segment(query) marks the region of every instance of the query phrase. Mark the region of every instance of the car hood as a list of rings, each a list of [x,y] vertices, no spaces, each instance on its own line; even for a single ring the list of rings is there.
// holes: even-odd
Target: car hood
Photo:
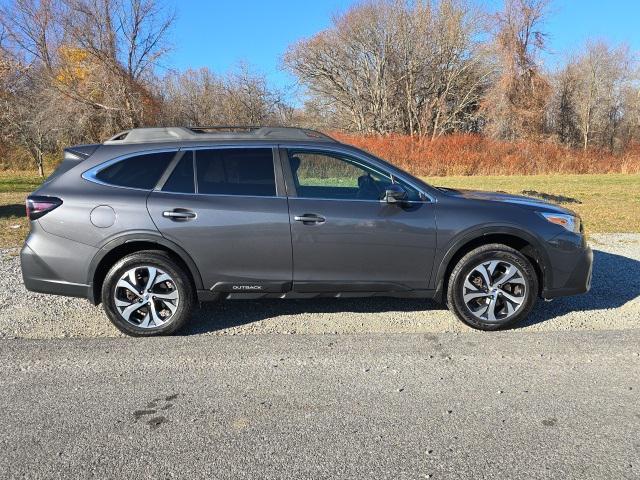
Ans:
[[[448,195],[462,198],[495,202],[514,204],[529,208],[560,213],[567,213],[573,215],[576,213],[568,209],[541,199],[519,195],[509,194],[501,192],[494,192],[480,191],[461,189],[452,189],[439,187],[439,190]]]

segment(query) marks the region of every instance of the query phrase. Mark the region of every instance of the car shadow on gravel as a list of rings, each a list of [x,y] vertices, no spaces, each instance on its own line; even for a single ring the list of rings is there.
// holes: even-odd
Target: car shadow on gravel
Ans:
[[[193,314],[193,319],[180,333],[184,335],[193,335],[240,326],[279,316],[309,314],[367,314],[391,312],[416,312],[442,310],[447,308],[431,300],[421,299],[403,299],[383,297],[371,298],[324,298],[297,300],[290,299],[232,300],[204,304]]]
[[[287,300],[271,299],[247,301],[227,301],[205,304],[195,312],[193,319],[181,334],[186,335],[193,335],[246,325],[279,316],[310,314],[363,314],[403,312],[422,312],[447,309],[446,307],[433,301],[420,299],[402,299],[379,297],[371,298],[324,298],[300,300]],[[570,297],[559,298],[549,302],[539,301],[528,319],[513,328],[522,328],[552,320],[557,317],[576,311],[591,311],[617,308],[640,296],[640,262],[627,257],[594,250],[594,267],[591,291],[586,294]]]
[[[591,289],[588,293],[574,296],[557,298],[550,302],[539,301],[527,320],[515,326],[515,328],[521,328],[552,320],[557,317],[576,311],[592,311],[618,308],[630,301],[640,297],[640,261],[630,258],[597,250],[594,250],[594,263]]]

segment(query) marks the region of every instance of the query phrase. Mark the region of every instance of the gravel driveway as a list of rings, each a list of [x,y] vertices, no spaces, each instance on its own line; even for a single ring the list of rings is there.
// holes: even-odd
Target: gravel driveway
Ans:
[[[371,299],[323,299],[299,301],[291,300],[232,301],[205,305],[196,312],[190,326],[182,333],[220,335],[277,333],[293,334],[314,333],[391,333],[454,332],[471,331],[443,307],[432,302],[416,300],[375,298]],[[531,331],[625,329],[638,328],[640,324],[640,234],[599,234],[591,236],[591,245],[595,252],[595,263],[592,291],[586,295],[557,299],[550,303],[539,302],[527,323],[518,326]],[[28,292],[23,287],[20,274],[18,250],[0,250],[0,338],[114,337],[121,335],[109,322],[100,307],[93,307],[86,300],[42,295]]]

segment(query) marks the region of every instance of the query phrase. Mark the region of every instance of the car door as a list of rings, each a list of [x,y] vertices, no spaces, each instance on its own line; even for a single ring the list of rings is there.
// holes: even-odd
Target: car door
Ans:
[[[198,267],[206,287],[214,291],[237,292],[268,292],[289,290],[292,278],[292,258],[288,206],[280,174],[276,174],[274,166],[274,150],[270,147],[226,147],[187,150],[167,172],[159,187],[150,194],[147,203],[151,217],[162,235],[180,245],[192,258]]]
[[[287,180],[293,248],[293,272],[294,290],[301,292],[348,291],[382,292],[426,289],[431,272],[436,244],[435,205],[427,196],[406,182],[393,178],[389,173],[373,165],[364,158],[324,149],[291,148],[283,150],[281,156]],[[408,193],[407,201],[400,204],[387,203],[383,200],[385,188],[392,183],[400,184]]]

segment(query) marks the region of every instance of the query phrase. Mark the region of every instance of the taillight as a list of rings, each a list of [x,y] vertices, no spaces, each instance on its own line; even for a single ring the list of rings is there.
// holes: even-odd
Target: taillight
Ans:
[[[62,200],[56,197],[40,196],[29,196],[26,200],[26,211],[27,217],[31,220],[35,220],[58,207],[63,203]]]

